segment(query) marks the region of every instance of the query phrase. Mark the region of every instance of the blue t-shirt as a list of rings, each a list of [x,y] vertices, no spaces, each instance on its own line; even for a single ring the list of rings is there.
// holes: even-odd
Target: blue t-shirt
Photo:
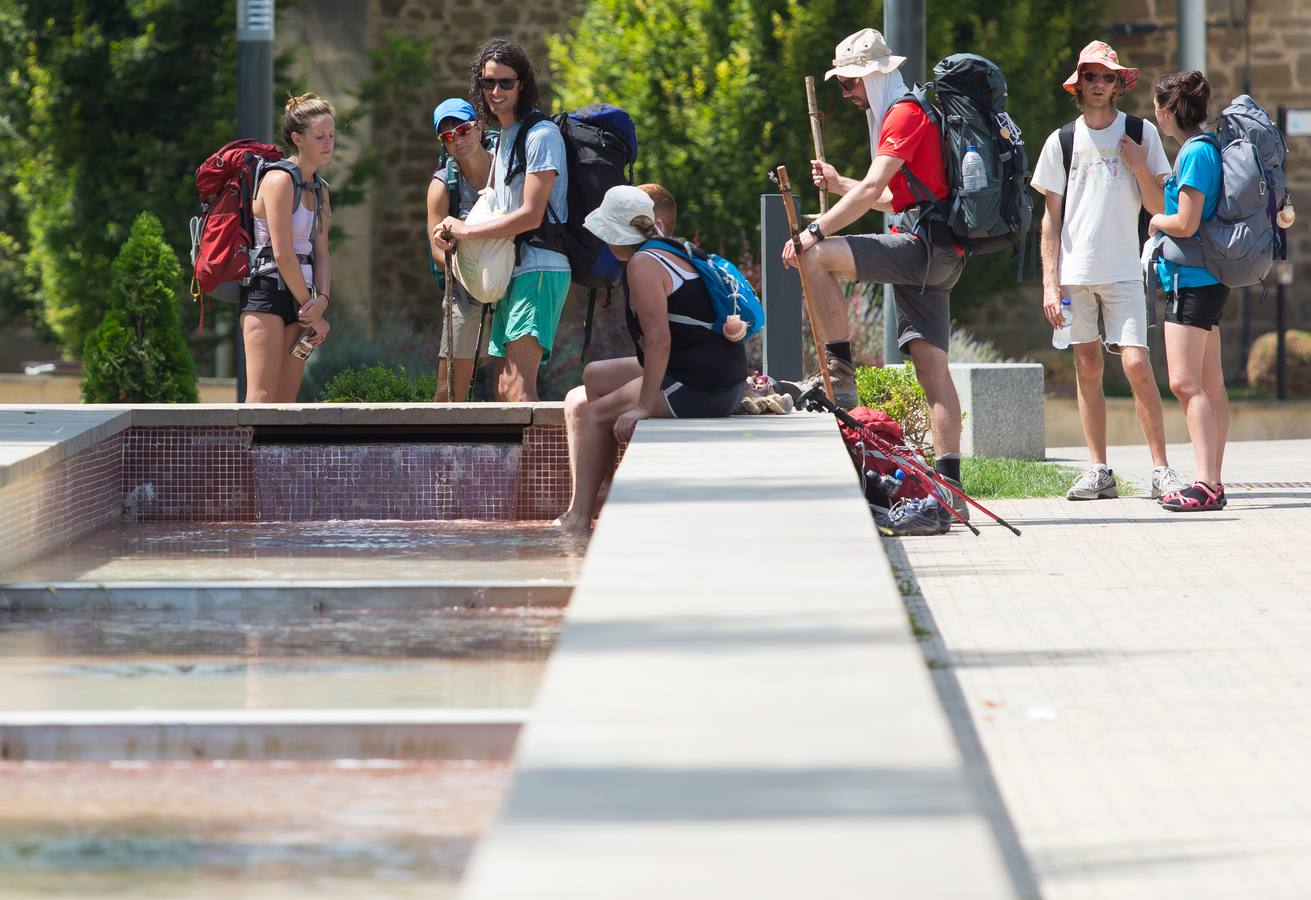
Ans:
[[[1206,140],[1188,140],[1181,149],[1172,174],[1164,186],[1164,211],[1167,216],[1178,213],[1178,198],[1181,187],[1190,187],[1201,193],[1204,199],[1202,220],[1210,219],[1215,214],[1222,185],[1221,159],[1218,150]],[[1159,261],[1158,275],[1167,291],[1176,287],[1194,287],[1218,284],[1218,280],[1203,267],[1181,266],[1163,259]],[[1173,281],[1177,271],[1178,281]]]
[[[543,120],[532,127],[527,136],[525,148],[528,174],[554,170],[555,174],[549,201],[550,210],[544,220],[553,214],[556,221],[565,222],[568,218],[567,194],[568,190],[567,158],[564,141],[558,127],[550,120]],[[500,131],[496,159],[496,194],[502,209],[513,211],[523,206],[525,175],[517,175],[512,183],[507,184],[505,180],[511,154],[522,123],[516,122]],[[512,277],[528,272],[545,271],[570,271],[569,259],[561,253],[525,245],[521,248],[520,261],[513,271]]]

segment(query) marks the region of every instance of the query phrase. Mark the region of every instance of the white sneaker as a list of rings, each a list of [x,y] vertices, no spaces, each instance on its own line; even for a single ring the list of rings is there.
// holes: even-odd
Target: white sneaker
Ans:
[[[1089,500],[1113,498],[1118,498],[1118,490],[1112,469],[1101,469],[1094,467],[1084,472],[1076,481],[1067,493],[1067,500]]]
[[[1190,483],[1185,481],[1176,470],[1168,466],[1159,466],[1153,469],[1151,499],[1157,499],[1190,486]]]

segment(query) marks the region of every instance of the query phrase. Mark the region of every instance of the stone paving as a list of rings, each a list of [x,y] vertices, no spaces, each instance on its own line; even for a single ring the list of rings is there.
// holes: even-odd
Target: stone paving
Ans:
[[[1302,547],[1311,531],[1311,440],[1231,444],[1225,471],[1231,504],[1217,514],[1167,514],[1145,496],[1074,504],[1062,498],[985,503],[1024,531],[1019,539],[975,513],[981,538],[955,527],[948,536],[884,541],[895,572],[921,629],[926,656],[968,759],[1004,805],[1044,898],[1290,898],[1311,896],[1311,699],[1311,558]],[[1151,466],[1144,448],[1111,448],[1111,465],[1140,486],[1147,485]],[[1171,446],[1170,460],[1188,478],[1193,470],[1191,449]],[[1054,450],[1050,456],[1073,465],[1087,465],[1085,449]]]

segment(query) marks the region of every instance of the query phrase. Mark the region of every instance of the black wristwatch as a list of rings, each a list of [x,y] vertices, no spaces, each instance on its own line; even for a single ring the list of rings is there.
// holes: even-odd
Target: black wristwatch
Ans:
[[[816,243],[824,240],[826,236],[821,229],[818,222],[816,221],[811,223],[807,226],[807,230],[815,239]]]

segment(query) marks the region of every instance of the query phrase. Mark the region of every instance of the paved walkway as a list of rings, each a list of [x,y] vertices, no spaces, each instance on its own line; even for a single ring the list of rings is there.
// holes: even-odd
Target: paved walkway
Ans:
[[[895,570],[928,637],[925,651],[968,758],[992,776],[1045,898],[1303,898],[1311,896],[1311,560],[1303,547],[1311,533],[1311,440],[1231,444],[1225,474],[1231,505],[1218,515],[1171,515],[1144,497],[1082,503],[1053,499],[986,503],[1023,530],[1021,539],[981,520],[981,538],[955,528],[948,536],[884,542]],[[1118,472],[1145,486],[1151,464],[1143,448],[1113,448],[1109,459]],[[1171,446],[1171,461],[1188,478],[1193,470],[1191,449]],[[1052,456],[1078,466],[1088,463],[1085,449],[1052,450]]]

